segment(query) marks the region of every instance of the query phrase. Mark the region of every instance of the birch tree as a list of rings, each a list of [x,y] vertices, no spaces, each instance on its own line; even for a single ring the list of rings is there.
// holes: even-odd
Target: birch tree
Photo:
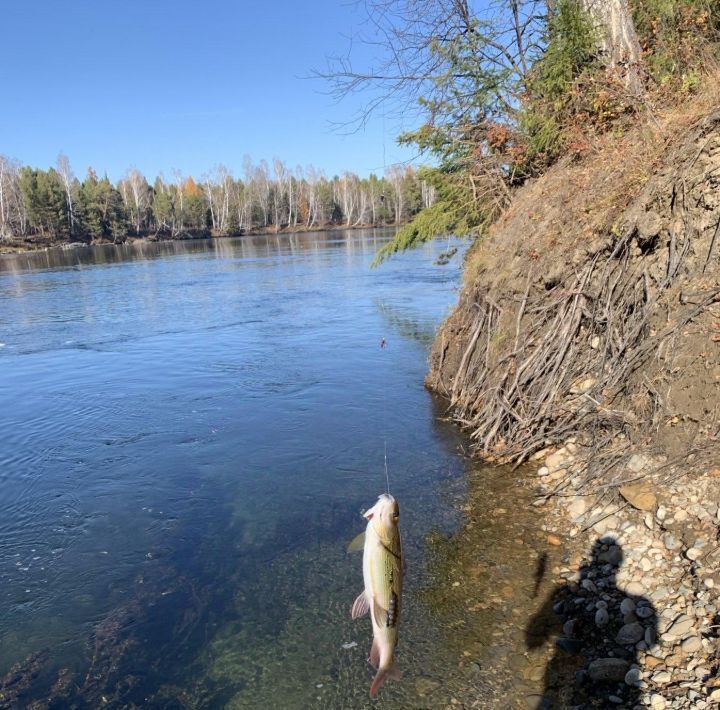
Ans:
[[[126,209],[129,215],[135,231],[136,235],[140,235],[145,223],[147,212],[150,209],[149,186],[145,178],[137,168],[131,168],[127,173],[125,177],[120,184],[120,189]]]
[[[70,236],[74,237],[76,233],[76,219],[73,195],[76,181],[72,171],[68,157],[61,152],[58,156],[56,164],[57,168],[57,172],[61,179],[65,194],[67,208]]]
[[[10,159],[0,154],[0,238],[9,238],[16,234],[24,234],[26,227],[26,218],[18,182],[20,166],[18,162]]]

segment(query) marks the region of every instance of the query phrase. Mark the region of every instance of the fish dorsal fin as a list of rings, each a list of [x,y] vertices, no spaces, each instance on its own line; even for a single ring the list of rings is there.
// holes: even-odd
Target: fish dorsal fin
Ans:
[[[348,554],[359,551],[363,550],[365,542],[366,533],[363,531],[352,540],[347,547],[346,551]]]
[[[351,618],[354,619],[362,617],[369,612],[369,601],[364,590],[356,599],[351,608]]]
[[[388,613],[374,598],[373,603],[373,616],[376,624],[380,627],[387,627]]]

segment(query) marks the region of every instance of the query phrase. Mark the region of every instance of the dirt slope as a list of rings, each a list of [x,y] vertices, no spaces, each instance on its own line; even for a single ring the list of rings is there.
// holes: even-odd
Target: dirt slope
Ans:
[[[454,417],[470,431],[480,454],[492,458],[522,461],[540,449],[579,435],[595,457],[587,476],[613,479],[639,443],[672,463],[693,454],[711,458],[718,453],[718,395],[720,391],[720,118],[717,83],[686,106],[650,115],[621,137],[609,135],[594,144],[582,146],[538,180],[521,188],[509,211],[485,239],[474,246],[467,259],[465,283],[458,306],[439,332],[432,352],[428,386],[450,397]],[[626,436],[626,444],[618,449],[618,432]]]

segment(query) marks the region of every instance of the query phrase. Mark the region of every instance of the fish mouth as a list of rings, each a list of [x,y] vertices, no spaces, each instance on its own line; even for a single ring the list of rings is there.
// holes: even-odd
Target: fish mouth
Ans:
[[[384,509],[388,511],[391,519],[393,523],[397,523],[400,514],[399,510],[399,506],[395,498],[390,493],[384,493],[379,496],[378,501],[382,503]]]

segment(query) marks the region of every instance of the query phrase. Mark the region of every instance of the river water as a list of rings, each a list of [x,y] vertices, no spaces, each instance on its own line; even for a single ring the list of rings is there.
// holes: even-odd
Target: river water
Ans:
[[[370,641],[370,622],[349,620],[349,607],[362,586],[361,559],[345,553],[345,546],[364,526],[360,515],[384,488],[383,451],[385,434],[392,490],[401,502],[408,576],[399,660],[405,667],[437,669],[450,662],[451,635],[422,601],[421,591],[433,586],[428,534],[450,535],[460,524],[458,508],[465,486],[458,436],[422,384],[431,335],[458,295],[459,264],[433,265],[444,244],[432,244],[371,271],[372,255],[391,235],[386,231],[357,231],[88,248],[3,257],[0,261],[0,537],[0,678],[16,663],[27,675],[17,702],[52,697],[55,704],[179,707],[363,707],[371,675],[365,660]],[[394,707],[416,707],[414,683],[388,684],[380,701]]]

